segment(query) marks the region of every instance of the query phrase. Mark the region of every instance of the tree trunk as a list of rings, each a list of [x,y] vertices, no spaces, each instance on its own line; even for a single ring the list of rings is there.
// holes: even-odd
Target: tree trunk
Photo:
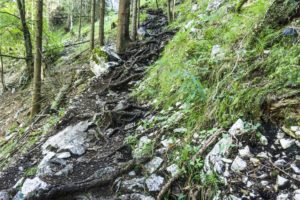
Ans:
[[[158,0],[156,0],[156,5],[158,11],[159,9],[159,5]]]
[[[167,0],[167,10],[168,22],[171,23],[172,21],[171,5],[171,1],[173,0]]]
[[[120,54],[124,53],[126,50],[127,43],[128,43],[130,39],[129,36],[129,25],[130,7],[130,0],[121,0],[119,3],[118,23],[117,44],[117,52]]]
[[[17,0],[17,4],[19,12],[22,28],[23,35],[24,41],[25,50],[26,54],[26,60],[27,72],[26,76],[28,76],[28,80],[30,80],[33,76],[33,60],[32,45],[30,32],[27,25],[26,18],[25,1],[23,0]]]
[[[137,19],[138,23],[137,21],[138,25],[138,29],[140,26],[140,0],[136,0],[138,1],[137,6],[138,4],[138,14]]]
[[[132,12],[133,10],[132,17],[132,40],[135,41],[137,36],[137,13],[138,15],[137,11],[138,7],[137,9],[138,5],[138,0],[133,0],[132,4],[133,3],[132,9],[133,7]]]
[[[90,49],[91,51],[94,49],[95,43],[94,45],[95,41],[94,37],[95,33],[95,8],[96,0],[91,0],[91,27],[90,42]]]
[[[1,69],[1,82],[3,90],[4,93],[6,90],[5,82],[4,77],[4,69],[3,58],[4,57],[0,56]],[[0,45],[0,55],[2,54],[2,50]]]
[[[36,6],[37,10],[36,15],[36,50],[34,68],[34,72],[33,87],[32,106],[31,117],[33,117],[38,113],[40,112],[41,106],[41,74],[42,54],[42,43],[43,23],[43,0],[36,0]]]
[[[172,11],[172,20],[175,20],[175,10],[176,4],[176,0],[173,0]]]
[[[105,17],[105,0],[100,0],[99,4],[100,4],[99,25],[99,38],[100,46],[103,46],[104,44],[104,31],[105,19],[104,21]]]
[[[79,24],[78,35],[78,39],[82,38],[81,37],[81,33],[82,23],[82,16],[83,12],[82,14],[83,7],[82,9],[83,5],[83,0],[80,0],[80,9]]]

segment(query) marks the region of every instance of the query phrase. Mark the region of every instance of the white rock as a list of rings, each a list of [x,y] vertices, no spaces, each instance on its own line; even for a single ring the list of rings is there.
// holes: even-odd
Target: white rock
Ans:
[[[286,194],[282,193],[278,195],[276,199],[277,200],[288,200],[289,194]]]
[[[300,155],[296,155],[295,158],[296,160],[300,160]]]
[[[155,157],[145,165],[146,170],[150,173],[152,173],[156,171],[161,165],[163,163],[163,159],[159,157]]]
[[[250,162],[255,166],[258,166],[260,164],[260,160],[256,158],[250,158]]]
[[[40,190],[45,190],[47,187],[49,185],[37,177],[33,178],[35,179],[26,179],[21,189],[21,191],[25,198],[29,193],[34,192]]]
[[[0,200],[10,200],[9,193],[6,191],[0,191]]]
[[[278,175],[277,177],[276,184],[280,187],[278,188],[283,188],[284,187],[288,184],[289,180],[283,177]]]
[[[231,166],[231,170],[235,172],[239,172],[245,170],[247,166],[247,163],[242,159],[238,156],[237,156],[233,162]]]
[[[225,163],[229,163],[230,165],[233,161],[233,160],[225,158],[222,158],[222,161]]]
[[[160,191],[162,187],[164,182],[164,178],[155,174],[152,174],[151,176],[146,179],[146,183],[147,187],[150,192],[155,192]]]
[[[176,164],[173,164],[169,166],[165,169],[171,174],[172,177],[176,176],[180,171],[179,168]]]
[[[258,158],[263,158],[268,159],[269,157],[267,153],[265,152],[261,152],[258,154],[257,155]]]
[[[291,165],[291,167],[296,174],[300,174],[300,161],[298,160],[294,161]]]
[[[295,132],[300,131],[300,127],[298,126],[292,126],[290,127],[293,132]]]
[[[139,178],[135,178],[128,180],[126,180],[122,181],[121,185],[121,189],[128,191],[135,192],[143,191],[144,190],[145,178],[143,177]]]
[[[268,145],[268,139],[264,136],[262,135],[260,138],[260,140],[261,144],[266,145]]]
[[[224,2],[226,0],[210,0],[207,8],[206,11],[209,12],[217,10]]]
[[[182,127],[182,128],[173,129],[175,130],[172,132],[177,133],[186,133],[187,131],[187,129]]]
[[[41,161],[38,166],[38,170],[37,171],[38,175],[47,175],[45,174],[49,175],[52,174],[52,170],[50,165],[50,161],[55,155],[55,153],[53,152],[48,152]]]
[[[230,136],[226,135],[214,146],[214,147],[208,154],[205,158],[205,160],[204,171],[208,173],[212,171],[213,171],[219,174],[223,174],[224,163],[222,160],[222,158],[226,157],[233,142],[232,138]]]
[[[144,194],[134,193],[132,194],[128,194],[122,195],[117,199],[124,200],[154,200],[156,199],[150,196],[145,196]]]
[[[172,147],[174,144],[174,140],[171,138],[167,138],[169,139],[166,139],[162,141],[161,142],[161,143],[164,147],[168,149]]]
[[[230,131],[228,131],[230,135],[235,136],[239,135],[239,134],[243,133],[244,129],[244,122],[240,119],[238,119],[235,123],[229,130]]]
[[[278,131],[276,137],[279,139],[281,139],[285,137],[285,133],[283,131],[279,131],[279,133]]]
[[[17,181],[17,183],[12,187],[15,189],[17,189],[22,186],[25,180],[25,179],[23,176],[22,178]],[[0,199],[1,200],[1,197]]]
[[[127,174],[130,176],[136,176],[136,172],[135,171],[131,171]]]
[[[300,141],[296,141],[295,143],[300,149]]]
[[[275,166],[279,167],[283,167],[286,163],[287,162],[283,159],[278,159],[280,160],[276,160],[274,163]]]
[[[295,142],[294,140],[288,139],[280,139],[280,143],[283,149],[286,149],[292,146]]]
[[[254,156],[251,154],[249,146],[247,146],[243,149],[241,149],[239,150],[239,154],[242,158],[246,158]]]
[[[246,185],[249,189],[253,184],[253,182],[249,181],[248,180]]]
[[[270,183],[267,181],[261,181],[261,185],[264,186],[266,186]]]
[[[91,124],[87,121],[84,121],[80,122],[74,126],[69,126],[60,132],[53,136],[48,139],[42,146],[42,151],[44,155],[46,154],[54,148],[58,151],[68,150],[73,154],[77,155],[81,155],[86,152],[85,151],[84,143],[87,136],[87,133],[85,132]]]
[[[220,60],[224,58],[225,57],[225,53],[223,49],[222,49],[220,45],[214,45],[212,48],[211,55],[212,59]]]
[[[296,190],[294,192],[294,200],[300,200],[300,189]]]
[[[71,156],[70,152],[63,152],[58,154],[57,153],[56,157],[62,159],[70,158]]]
[[[197,11],[198,9],[198,4],[193,4],[191,10],[193,12]]]

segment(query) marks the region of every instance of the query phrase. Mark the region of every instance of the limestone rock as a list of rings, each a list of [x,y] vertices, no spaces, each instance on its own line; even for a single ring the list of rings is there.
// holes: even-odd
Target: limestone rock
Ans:
[[[121,185],[120,190],[122,191],[131,192],[135,192],[144,191],[145,185],[145,178],[143,177],[139,177],[141,178],[134,178],[129,180],[125,180],[121,182]]]
[[[277,181],[276,182],[278,186],[280,189],[284,189],[287,185],[289,182],[289,180],[283,177],[278,175],[277,177]]]
[[[161,165],[163,163],[163,159],[159,157],[154,157],[152,160],[145,165],[146,170],[150,173],[152,173],[156,171]]]
[[[231,136],[236,136],[241,134],[242,132],[243,134],[244,128],[244,122],[240,119],[238,119],[235,123],[229,130],[230,131],[228,131]]]
[[[123,200],[154,200],[156,199],[150,196],[146,196],[142,194],[136,193],[132,193],[134,194],[126,194],[119,197],[118,199]]]
[[[179,172],[179,167],[175,164],[173,164],[169,166],[165,169],[172,175],[172,177],[176,176]]]
[[[21,192],[24,197],[27,197],[31,192],[35,192],[41,190],[43,190],[47,188],[48,184],[41,180],[40,178],[36,177],[33,179],[26,179],[21,189]]]
[[[241,149],[239,150],[239,154],[242,158],[246,158],[254,156],[251,154],[249,146],[247,146],[243,149]]]
[[[162,187],[164,182],[164,178],[155,174],[152,174],[151,176],[146,179],[146,183],[147,187],[150,192],[155,192],[160,191],[160,190]]]
[[[87,133],[85,132],[91,124],[87,121],[82,121],[84,122],[80,122],[74,126],[69,126],[60,132],[53,136],[48,139],[42,146],[43,155],[44,154],[46,154],[53,149],[57,151],[62,151],[69,150],[72,154],[77,155],[81,155],[85,153],[85,145],[84,147],[85,140],[87,136]]]
[[[300,200],[300,189],[296,190],[294,192],[294,200]]]
[[[7,191],[0,191],[0,200],[9,200],[10,199],[9,194]]]
[[[228,136],[224,136],[214,147],[208,154],[205,158],[204,165],[204,171],[207,172],[213,171],[219,174],[221,174],[223,173],[224,163],[222,160],[222,158],[226,156],[233,142],[232,138],[227,135]]]
[[[283,149],[287,149],[293,145],[295,141],[290,139],[280,139],[280,143]]]
[[[276,199],[277,200],[288,200],[289,196],[289,194],[282,193],[278,195]]]
[[[214,11],[221,7],[221,5],[226,1],[224,0],[210,0],[208,6],[206,10],[208,12]]]
[[[246,161],[245,161],[238,156],[237,156],[233,162],[231,166],[232,171],[237,172],[238,172],[242,171],[246,169],[247,165]]]

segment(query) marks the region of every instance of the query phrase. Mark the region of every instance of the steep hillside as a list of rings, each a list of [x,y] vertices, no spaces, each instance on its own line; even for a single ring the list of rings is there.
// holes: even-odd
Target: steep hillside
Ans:
[[[109,40],[106,50],[95,49],[91,55],[82,49],[73,48],[74,56],[58,60],[57,66],[70,65],[75,74],[67,73],[72,86],[66,93],[67,100],[57,112],[43,115],[28,126],[15,125],[13,135],[4,139],[0,144],[0,199],[93,199],[148,200],[176,199],[205,200],[273,199],[280,200],[300,200],[300,48],[299,44],[300,24],[300,3],[296,0],[196,0],[192,1],[176,1],[176,20],[167,26],[167,17],[154,1],[143,5],[140,41],[133,43],[124,55],[117,55],[113,49],[113,40]],[[10,109],[2,105],[8,111],[13,115]]]

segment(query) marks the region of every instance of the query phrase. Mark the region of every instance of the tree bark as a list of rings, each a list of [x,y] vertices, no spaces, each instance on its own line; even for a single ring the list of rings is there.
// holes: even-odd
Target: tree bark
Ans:
[[[83,0],[80,0],[80,9],[79,24],[78,35],[78,39],[82,38],[81,37],[81,33],[82,23],[82,13],[83,7],[82,9],[83,5]]]
[[[96,0],[91,0],[91,27],[90,42],[90,50],[92,51],[94,49],[95,43],[95,37],[94,39],[95,31],[95,8]]]
[[[36,50],[34,68],[33,90],[32,99],[32,106],[31,117],[34,117],[36,114],[40,112],[41,106],[41,74],[42,54],[42,47],[43,19],[43,0],[36,0],[36,6],[37,10],[36,15]]]
[[[171,5],[171,1],[173,0],[167,0],[167,10],[168,22],[171,23],[172,21]]]
[[[17,4],[19,12],[21,22],[25,48],[26,58],[27,73],[28,79],[30,81],[33,76],[33,61],[32,44],[30,32],[27,25],[26,16],[25,4],[25,0],[17,0]]]
[[[174,22],[175,18],[175,10],[176,4],[176,0],[173,0],[172,11],[172,19]]]
[[[2,52],[1,45],[0,47],[0,55],[1,69],[1,82],[3,90],[3,92],[7,90],[6,89],[4,77],[4,70],[3,57],[1,56]]]
[[[158,0],[156,0],[156,5],[158,11],[159,9],[159,5]]]
[[[130,9],[130,0],[123,0],[119,2],[118,22],[117,44],[117,52],[120,54],[124,53],[126,50],[127,43],[128,43],[130,39],[129,36],[129,27]]]
[[[132,12],[133,10],[132,17],[132,40],[135,41],[137,36],[137,18],[138,12],[137,14],[138,8],[137,9],[138,5],[138,0],[133,0],[133,4],[132,9],[133,7]]]
[[[104,33],[105,17],[105,0],[100,0],[99,4],[100,4],[99,25],[99,38],[100,46],[103,46],[104,44],[104,37],[105,39]]]
[[[138,1],[137,6],[138,4],[138,9],[137,13],[138,12],[137,20],[138,22],[137,21],[138,27],[139,29],[140,25],[140,0],[136,0]]]

